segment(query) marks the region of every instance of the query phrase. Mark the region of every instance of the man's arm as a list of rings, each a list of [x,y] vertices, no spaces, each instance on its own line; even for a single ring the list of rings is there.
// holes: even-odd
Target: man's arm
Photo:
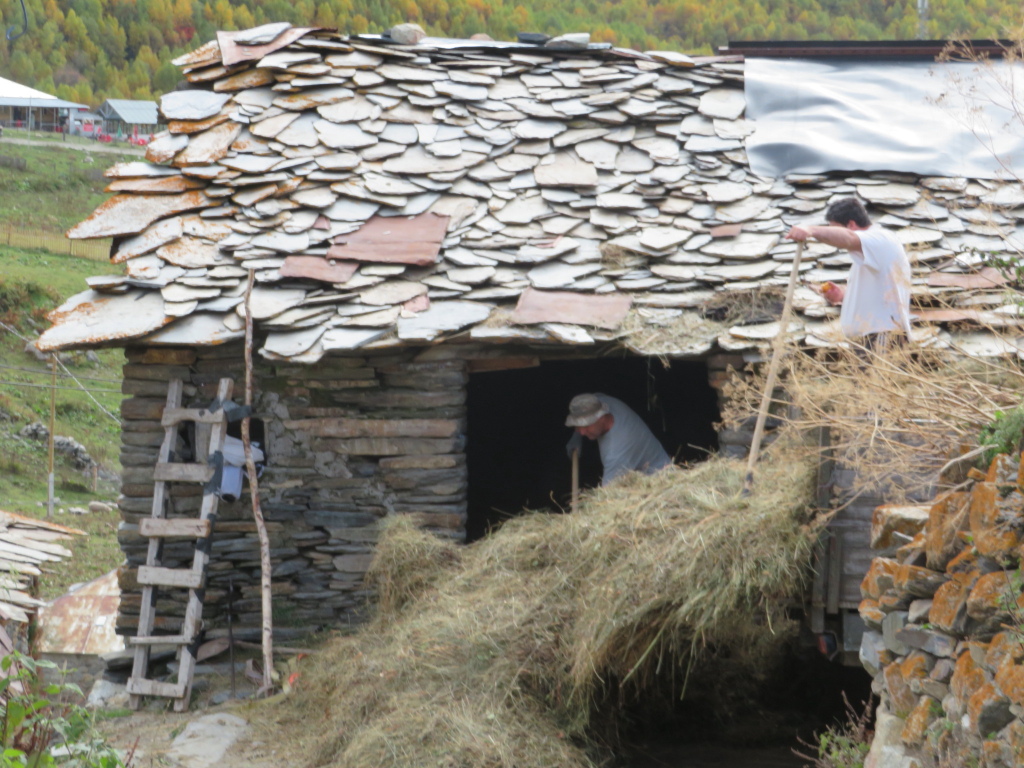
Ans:
[[[861,241],[856,231],[838,226],[805,225],[792,227],[786,237],[792,240],[800,242],[811,238],[828,245],[850,251],[861,252]]]

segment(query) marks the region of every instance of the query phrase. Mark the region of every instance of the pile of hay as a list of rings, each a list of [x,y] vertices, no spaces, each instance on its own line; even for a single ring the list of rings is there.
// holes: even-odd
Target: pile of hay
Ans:
[[[718,659],[728,659],[738,679],[755,680],[761,655],[786,637],[783,607],[803,587],[815,532],[807,517],[812,489],[812,467],[778,450],[758,468],[756,494],[740,499],[744,466],[718,457],[690,469],[670,468],[652,477],[638,475],[586,495],[576,515],[529,514],[510,521],[487,539],[463,548],[418,531],[408,518],[393,519],[381,540],[371,577],[381,600],[375,618],[355,635],[334,640],[311,664],[294,696],[274,714],[279,729],[293,725],[314,738],[304,747],[309,764],[353,768],[427,766],[454,768],[525,768],[590,766],[595,718],[668,679],[677,682],[677,697]]]

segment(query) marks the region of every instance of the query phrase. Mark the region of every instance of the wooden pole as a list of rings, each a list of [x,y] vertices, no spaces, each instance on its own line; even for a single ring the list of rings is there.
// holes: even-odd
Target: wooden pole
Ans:
[[[579,449],[575,448],[572,453],[572,477],[571,506],[570,508],[572,513],[578,512],[579,494]]]
[[[260,543],[263,669],[263,684],[259,693],[266,696],[272,690],[273,654],[273,635],[270,542],[260,504],[258,480],[252,449],[250,433],[250,416],[242,419],[241,431],[250,491],[251,505]],[[245,318],[245,342],[244,346],[245,378],[245,406],[251,406],[253,398],[253,320],[251,312],[251,295],[254,284],[254,270],[250,269],[244,300]]]
[[[55,465],[54,459],[55,449],[55,400],[57,372],[57,358],[55,353],[50,357],[51,375],[50,412],[48,446],[48,484],[47,519],[53,518],[55,501],[54,489]]]
[[[766,420],[776,382],[779,364],[782,356],[792,312],[793,297],[798,276],[800,263],[805,242],[799,241],[797,245],[786,294],[779,330],[773,340],[773,349],[766,382],[760,406],[748,459],[746,474],[741,494],[747,496],[752,492],[754,479],[754,468],[758,459]]]

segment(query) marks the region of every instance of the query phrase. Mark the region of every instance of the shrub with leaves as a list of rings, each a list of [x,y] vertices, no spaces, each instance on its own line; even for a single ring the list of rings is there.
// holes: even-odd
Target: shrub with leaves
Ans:
[[[999,453],[1012,454],[1019,452],[1024,438],[1024,405],[1019,405],[1006,411],[1001,410],[996,412],[991,422],[981,429],[978,439],[979,446],[989,446],[978,463],[986,468]]]
[[[94,724],[94,713],[74,701],[83,699],[81,689],[63,679],[56,683],[43,683],[41,679],[42,670],[57,668],[52,662],[37,660],[15,651],[0,659],[0,750],[0,768],[47,768],[51,766],[72,765],[78,768],[124,768],[127,764],[115,749],[107,744],[98,733]]]

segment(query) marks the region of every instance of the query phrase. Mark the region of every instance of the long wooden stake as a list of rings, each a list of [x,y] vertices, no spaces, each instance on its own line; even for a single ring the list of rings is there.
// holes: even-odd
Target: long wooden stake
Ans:
[[[570,509],[572,513],[578,512],[579,492],[579,456],[580,450],[577,448],[572,451],[572,480],[571,503]]]
[[[55,497],[54,491],[55,471],[55,395],[57,383],[57,358],[55,353],[50,357],[51,374],[50,411],[48,445],[48,485],[47,520],[54,516]]]
[[[797,246],[787,288],[779,331],[773,339],[773,350],[768,373],[749,454],[746,474],[742,492],[744,496],[751,495],[754,481],[754,469],[758,459],[766,420],[776,382],[779,364],[782,356],[792,311],[793,297],[798,276],[800,263],[805,242],[799,241]]]
[[[241,431],[250,491],[251,505],[260,543],[262,619],[263,683],[259,693],[266,696],[272,690],[273,654],[273,634],[270,543],[260,503],[258,482],[250,435],[250,417],[246,416],[242,421]],[[244,302],[245,316],[245,343],[244,348],[245,370],[245,406],[251,406],[253,398],[253,366],[252,362],[253,340],[253,322],[250,305],[251,295],[254,284],[254,269],[249,272]]]

